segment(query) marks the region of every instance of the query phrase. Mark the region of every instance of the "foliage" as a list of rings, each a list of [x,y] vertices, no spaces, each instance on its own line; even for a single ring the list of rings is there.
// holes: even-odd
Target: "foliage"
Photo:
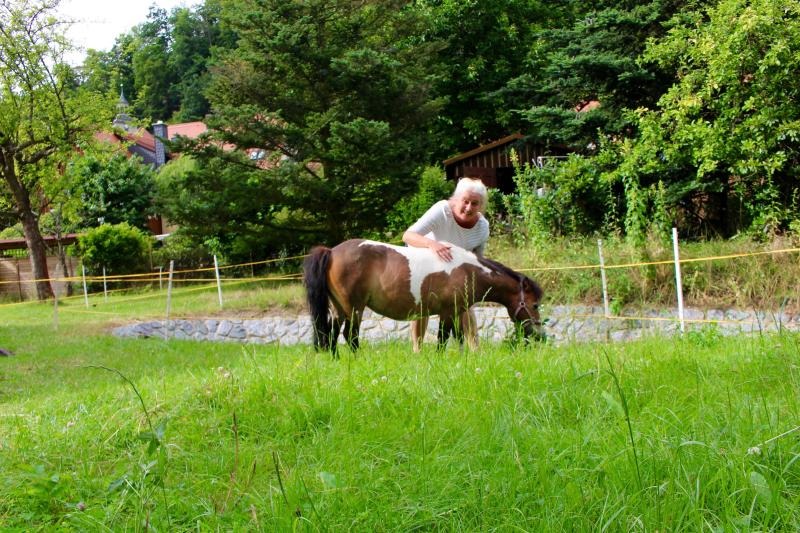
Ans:
[[[510,212],[520,217],[527,236],[535,242],[548,241],[551,237],[581,234],[591,234],[614,227],[618,208],[610,183],[602,179],[602,164],[599,159],[572,155],[565,159],[557,161],[552,160],[540,167],[531,164],[517,165],[514,179],[517,191],[506,199]]]
[[[118,36],[112,49],[108,52],[89,50],[82,69],[82,85],[97,92],[118,94],[121,86],[132,103],[134,115],[146,120],[169,120],[186,121],[202,119],[211,109],[204,93],[208,83],[208,67],[213,47],[233,47],[235,36],[221,27],[219,21],[219,1],[209,0],[193,8],[179,7],[170,11],[152,7],[145,22],[140,23],[129,32]]]
[[[664,202],[685,230],[720,232],[727,235],[749,227],[760,232],[784,228],[796,217],[800,111],[794,103],[799,91],[794,81],[800,74],[800,8],[796,2],[785,0],[723,0],[707,12],[685,15],[663,39],[651,42],[642,58],[653,64],[676,71],[680,78],[659,101],[659,109],[638,109],[639,137],[618,147],[624,159],[612,175],[645,189],[660,180],[664,183]]]
[[[78,203],[73,208],[76,213],[76,224],[80,227],[93,227],[105,223],[114,225],[123,222],[144,230],[147,226],[147,218],[154,213],[155,178],[152,167],[143,163],[137,156],[129,157],[123,154],[117,153],[112,155],[93,154],[75,158],[68,166],[66,173],[71,184],[73,200]]]
[[[162,266],[166,270],[172,260],[176,270],[180,270],[193,269],[207,267],[213,264],[213,255],[203,244],[198,244],[190,238],[179,232],[171,235],[164,240],[161,245],[155,248],[153,252],[153,262],[154,266]]]
[[[106,223],[87,231],[79,237],[76,246],[76,251],[89,274],[99,275],[105,267],[106,274],[122,275],[142,272],[150,270],[149,255],[152,239],[136,228],[124,222],[114,225]]]
[[[264,172],[253,166],[243,153],[231,153],[226,156],[227,162],[214,158],[200,165],[185,156],[166,166],[159,176],[158,205],[169,221],[180,226],[181,233],[211,252],[234,262],[264,258],[270,249],[280,250],[285,244],[297,251],[311,243],[308,234],[295,233],[274,223],[287,217],[287,213],[278,206],[270,205],[269,200],[281,194],[273,182],[268,179]],[[259,250],[258,255],[252,256],[253,250]]]
[[[425,0],[415,3],[415,8],[425,14],[426,24],[421,39],[444,44],[432,59],[440,64],[444,72],[437,79],[433,89],[434,94],[445,99],[445,104],[439,114],[431,135],[435,141],[438,156],[447,157],[488,141],[499,139],[523,126],[519,116],[512,111],[519,106],[518,94],[507,89],[508,82],[530,70],[525,58],[535,43],[537,31],[549,24],[558,24],[564,15],[562,6],[558,3],[539,0],[502,0],[493,2],[453,0]]]
[[[537,141],[554,147],[567,146],[582,152],[590,152],[601,140],[603,134],[630,136],[634,131],[635,121],[626,115],[626,110],[653,105],[670,84],[674,74],[670,69],[661,69],[651,63],[641,63],[638,59],[648,41],[664,34],[665,24],[673,15],[704,1],[657,1],[643,3],[629,2],[571,3],[571,16],[560,20],[558,25],[537,32],[537,45],[532,48],[527,71],[509,82],[509,86],[527,106],[517,106],[528,123],[526,130]],[[598,108],[584,112],[575,112],[592,101],[600,103]]]
[[[398,238],[434,204],[440,200],[448,198],[453,194],[454,184],[446,180],[444,174],[438,167],[427,167],[422,173],[419,179],[418,190],[414,194],[399,201],[387,216],[387,225],[385,231],[386,236],[390,238]]]

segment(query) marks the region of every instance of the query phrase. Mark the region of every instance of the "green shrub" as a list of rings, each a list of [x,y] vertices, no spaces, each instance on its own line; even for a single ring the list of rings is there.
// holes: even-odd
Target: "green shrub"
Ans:
[[[573,155],[560,162],[548,164],[541,168],[529,164],[516,166],[515,182],[518,192],[505,198],[509,214],[519,218],[528,237],[535,242],[546,242],[554,236],[587,235],[600,231],[612,223],[616,214],[611,186],[602,179],[596,160]]]
[[[121,275],[142,272],[149,270],[149,253],[151,245],[151,239],[140,230],[126,223],[121,223],[115,225],[105,224],[87,231],[83,236],[79,237],[76,248],[84,266],[90,274],[99,274],[105,266],[107,274]]]

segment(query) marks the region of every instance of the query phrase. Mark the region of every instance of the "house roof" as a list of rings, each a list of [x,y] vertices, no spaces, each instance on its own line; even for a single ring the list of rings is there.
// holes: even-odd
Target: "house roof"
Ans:
[[[173,139],[178,136],[181,136],[193,139],[208,131],[206,124],[200,121],[194,121],[196,122],[191,122],[176,124],[172,124],[167,126],[168,135],[169,139]]]
[[[4,251],[8,250],[25,249],[28,247],[24,238],[15,238],[13,239],[0,239],[0,250]],[[74,233],[68,233],[61,236],[61,241],[62,245],[68,245],[76,242],[79,235]],[[47,246],[54,246],[58,242],[55,236],[49,235],[43,235],[43,239]]]
[[[500,139],[466,152],[457,155],[445,160],[443,165],[448,166],[459,161],[473,156],[505,144],[524,138],[524,136],[520,133],[515,133]]]

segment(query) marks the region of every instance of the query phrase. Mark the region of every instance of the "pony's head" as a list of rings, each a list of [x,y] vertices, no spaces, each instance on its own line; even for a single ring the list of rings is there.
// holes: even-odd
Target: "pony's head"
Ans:
[[[480,262],[495,272],[509,278],[518,287],[513,290],[507,291],[502,303],[506,306],[509,316],[514,323],[518,332],[526,339],[545,340],[545,333],[539,310],[539,306],[544,293],[541,287],[535,282],[526,276],[496,261],[483,257],[479,257]]]
[[[543,291],[539,285],[529,278],[518,273],[519,279],[519,293],[512,301],[508,309],[511,319],[517,326],[525,339],[532,339],[538,341],[545,340],[545,333],[539,310],[539,306],[543,295]]]

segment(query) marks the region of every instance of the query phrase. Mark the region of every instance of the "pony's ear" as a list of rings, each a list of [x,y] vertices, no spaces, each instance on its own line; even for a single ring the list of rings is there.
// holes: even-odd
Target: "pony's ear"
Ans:
[[[523,281],[525,289],[533,292],[537,299],[537,300],[541,300],[543,296],[544,292],[543,290],[536,282],[525,276]]]

